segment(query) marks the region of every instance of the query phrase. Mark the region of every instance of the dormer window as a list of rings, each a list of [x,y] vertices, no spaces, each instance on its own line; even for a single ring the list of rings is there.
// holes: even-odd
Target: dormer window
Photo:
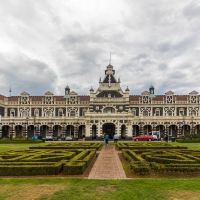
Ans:
[[[189,93],[190,97],[190,103],[198,103],[198,97],[197,99],[198,92],[197,91],[193,91]]]

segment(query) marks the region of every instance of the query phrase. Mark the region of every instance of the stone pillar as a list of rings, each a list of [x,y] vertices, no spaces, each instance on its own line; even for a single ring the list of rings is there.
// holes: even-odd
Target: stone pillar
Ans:
[[[165,135],[168,134],[169,136],[169,122],[164,123],[166,124],[165,131]]]
[[[2,125],[0,125],[0,138],[2,138]]]
[[[153,131],[156,131],[156,122],[153,122]]]
[[[116,133],[117,133],[119,137],[120,133],[120,124],[118,120],[117,124],[117,128],[116,126],[117,130]]]
[[[86,127],[86,134],[85,132],[86,139],[91,139],[90,134],[90,124],[91,123],[87,122]]]
[[[40,131],[39,124],[37,123],[35,123],[35,133],[36,135],[40,135]]]
[[[27,125],[24,121],[23,125],[23,129],[22,132],[23,130],[22,136],[25,137],[26,137],[27,131]]]
[[[144,132],[143,127],[144,127],[144,123],[142,122],[138,123],[140,124],[139,129],[139,133],[141,136]]]
[[[4,116],[7,117],[8,116],[7,109],[6,107],[4,110]]]
[[[127,131],[127,139],[131,139],[132,137],[132,124],[130,124],[132,123],[128,124]]]
[[[45,133],[45,135],[48,134],[53,134],[53,132],[52,128],[51,123],[48,123],[48,130],[47,128],[48,132]]]
[[[66,138],[66,128],[64,122],[62,125],[62,138]]]

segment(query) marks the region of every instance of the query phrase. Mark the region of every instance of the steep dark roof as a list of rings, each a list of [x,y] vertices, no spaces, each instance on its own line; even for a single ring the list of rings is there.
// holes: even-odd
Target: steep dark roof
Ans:
[[[96,96],[99,97],[108,97],[109,93],[111,96],[112,97],[121,97],[124,95],[121,95],[118,91],[114,90],[105,90],[101,92]]]
[[[109,83],[109,75],[107,75],[106,76],[103,81],[103,83]],[[111,76],[111,80],[110,83],[116,83],[116,81],[113,75],[110,75]]]

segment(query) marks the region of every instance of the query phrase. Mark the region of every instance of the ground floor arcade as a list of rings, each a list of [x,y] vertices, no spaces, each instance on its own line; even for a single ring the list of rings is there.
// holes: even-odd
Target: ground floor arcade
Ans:
[[[58,124],[54,123],[48,124],[43,123],[31,124],[24,123],[20,124],[10,123],[0,126],[0,138],[8,137],[11,135],[18,138],[23,137],[30,138],[37,134],[45,137],[47,133],[51,133],[57,136],[63,137],[70,136],[77,138],[82,138],[84,134],[87,139],[101,139],[103,133],[108,133],[111,139],[116,132],[121,139],[130,139],[134,136],[143,134],[147,134],[151,131],[160,131],[161,137],[163,137],[167,134],[172,137],[181,137],[186,136],[191,134],[195,134],[200,135],[200,125],[193,123],[189,124],[177,123],[172,124],[167,122],[163,123],[139,123],[135,124],[130,122],[124,123],[116,120],[109,122],[101,120],[96,123],[86,123],[82,122],[81,124],[76,122],[69,124]]]

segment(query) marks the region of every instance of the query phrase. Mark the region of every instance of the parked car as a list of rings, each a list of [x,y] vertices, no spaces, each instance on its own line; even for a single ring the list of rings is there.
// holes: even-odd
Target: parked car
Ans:
[[[53,141],[57,141],[58,139],[55,135],[51,134],[47,134],[45,138],[46,142],[48,140]]]
[[[68,136],[64,139],[67,141],[73,141],[73,138],[70,136]]]
[[[138,135],[140,136],[133,137],[133,141],[154,141],[154,137],[151,135]]]
[[[40,135],[34,135],[32,138],[32,140],[42,140],[43,137]]]

